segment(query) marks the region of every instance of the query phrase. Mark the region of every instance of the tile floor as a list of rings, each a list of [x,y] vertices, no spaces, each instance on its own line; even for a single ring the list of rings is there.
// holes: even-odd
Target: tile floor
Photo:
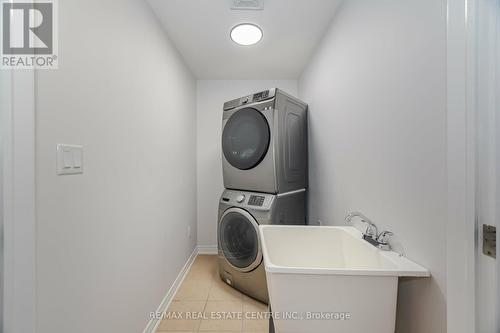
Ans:
[[[209,255],[199,255],[196,259],[174,298],[167,312],[167,317],[160,322],[157,332],[173,333],[178,332],[211,332],[232,333],[237,332],[268,333],[268,319],[262,319],[267,311],[267,305],[246,296],[230,287],[220,280],[217,271],[217,257]],[[231,318],[220,318],[223,316],[231,316]]]

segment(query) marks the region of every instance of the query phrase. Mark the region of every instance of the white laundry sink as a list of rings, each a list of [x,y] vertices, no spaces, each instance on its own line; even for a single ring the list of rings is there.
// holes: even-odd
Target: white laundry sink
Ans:
[[[260,234],[271,307],[274,314],[275,329],[277,333],[335,332],[344,333],[394,333],[395,327],[398,277],[430,277],[429,271],[419,265],[392,251],[382,251],[362,239],[362,234],[355,227],[315,226],[292,226],[260,225]]]

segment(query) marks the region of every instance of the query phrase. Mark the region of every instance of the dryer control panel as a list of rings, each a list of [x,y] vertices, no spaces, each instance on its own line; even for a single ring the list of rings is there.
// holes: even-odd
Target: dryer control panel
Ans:
[[[229,101],[224,103],[223,110],[225,111],[230,110],[243,105],[259,102],[270,99],[274,98],[276,94],[276,88],[266,90],[236,99]]]
[[[265,99],[269,98],[270,93],[269,90],[265,90],[267,91],[258,92],[260,93],[253,94],[253,98],[252,98],[254,102],[257,101],[265,100]]]

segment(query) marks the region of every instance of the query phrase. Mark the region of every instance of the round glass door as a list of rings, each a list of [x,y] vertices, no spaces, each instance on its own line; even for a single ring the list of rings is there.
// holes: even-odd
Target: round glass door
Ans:
[[[241,170],[248,170],[253,168],[259,164],[265,156],[269,147],[270,137],[270,133],[269,126],[265,117],[258,110],[251,108],[245,108],[235,112],[228,120],[224,128],[222,136],[222,145],[223,153],[227,161],[233,166]]]
[[[244,271],[248,271],[252,270],[260,264],[262,257],[258,235],[258,225],[254,218],[247,212],[241,209],[235,208],[231,208],[223,214],[219,227],[219,245],[228,263],[238,270]]]

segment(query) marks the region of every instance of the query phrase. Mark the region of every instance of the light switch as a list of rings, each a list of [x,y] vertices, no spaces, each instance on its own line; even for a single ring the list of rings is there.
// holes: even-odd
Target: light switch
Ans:
[[[83,146],[79,145],[57,144],[57,175],[76,174],[83,173]]]
[[[81,168],[82,164],[82,151],[80,150],[74,150],[73,155],[73,167],[76,168]]]
[[[67,149],[63,150],[63,167],[64,169],[71,168],[73,163],[72,162],[73,157],[72,156],[72,152],[69,150],[65,150]]]

